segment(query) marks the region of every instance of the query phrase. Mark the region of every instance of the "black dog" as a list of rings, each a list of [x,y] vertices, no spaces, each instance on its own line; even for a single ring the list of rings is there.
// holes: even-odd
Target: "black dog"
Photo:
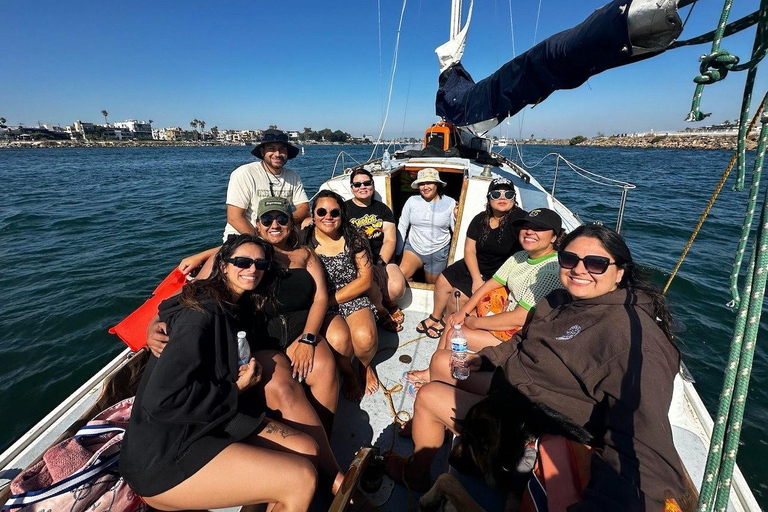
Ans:
[[[592,438],[588,432],[569,418],[540,403],[533,402],[508,382],[501,368],[497,368],[492,380],[489,395],[470,409],[464,419],[455,421],[459,429],[460,437],[450,456],[449,463],[462,473],[479,473],[483,475],[488,485],[495,489],[521,495],[533,464],[533,453],[526,454],[526,445],[544,434],[558,435],[577,442],[587,444]]]

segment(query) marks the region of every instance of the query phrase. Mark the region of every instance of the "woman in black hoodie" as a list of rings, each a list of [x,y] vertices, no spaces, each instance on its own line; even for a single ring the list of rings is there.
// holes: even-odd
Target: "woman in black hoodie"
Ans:
[[[161,358],[151,356],[140,384],[121,454],[120,471],[128,483],[151,507],[163,510],[206,509],[275,502],[275,510],[303,511],[308,508],[316,487],[317,445],[311,437],[283,424],[265,418],[259,408],[250,403],[246,413],[238,396],[261,381],[261,368],[253,357],[247,364],[238,365],[237,331],[251,329],[253,312],[263,307],[268,295],[272,248],[251,235],[240,235],[227,241],[216,256],[211,277],[185,285],[181,294],[161,303],[160,319],[166,322],[170,339]]]
[[[508,381],[533,401],[547,405],[585,428],[592,436],[591,478],[580,502],[571,505],[568,512],[601,510],[664,511],[666,499],[686,496],[684,471],[673,441],[668,415],[675,378],[680,366],[680,354],[671,339],[669,327],[670,316],[662,293],[640,276],[622,236],[601,225],[582,225],[566,236],[559,253],[560,279],[566,290],[556,290],[538,303],[531,322],[509,341],[467,356],[472,374],[463,382],[451,377],[450,350],[436,351],[430,366],[431,381],[418,391],[411,428],[415,454],[407,463],[393,457],[388,465],[390,476],[407,479],[412,488],[426,488],[429,483],[429,464],[437,449],[442,445],[446,428],[456,432],[455,418],[464,418],[470,408],[484,398],[490,387],[492,370],[501,366]]]

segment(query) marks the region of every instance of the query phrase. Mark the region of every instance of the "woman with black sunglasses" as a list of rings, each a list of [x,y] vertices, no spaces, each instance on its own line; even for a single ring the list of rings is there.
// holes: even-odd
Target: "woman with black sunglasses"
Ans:
[[[516,205],[514,184],[508,179],[503,177],[492,180],[488,188],[486,209],[473,218],[467,230],[464,248],[464,258],[455,262],[443,270],[435,283],[432,313],[418,324],[416,331],[424,334],[431,338],[441,338],[445,325],[442,319],[445,312],[451,306],[455,291],[459,292],[460,305],[464,304],[472,294],[488,281],[509,257],[522,249],[518,237],[519,229],[513,225],[514,221],[523,217],[528,213]]]
[[[673,390],[673,382],[680,366],[680,354],[670,335],[670,315],[662,292],[641,276],[621,235],[599,224],[578,227],[563,240],[559,276],[565,290],[555,290],[538,304],[532,321],[509,342],[482,350],[467,357],[472,372],[467,380],[458,381],[451,376],[449,349],[436,352],[430,366],[432,381],[421,388],[417,394],[412,429],[415,451],[412,459],[390,458],[387,472],[394,478],[407,480],[413,490],[429,486],[429,466],[436,449],[442,444],[446,428],[456,432],[455,418],[460,418],[488,392],[494,367],[501,367],[508,381],[532,400],[545,404],[583,426],[592,434],[591,478],[580,501],[567,510],[664,510],[667,500],[688,497],[682,465],[674,445],[668,416]]]
[[[261,367],[252,356],[244,365],[239,362],[237,331],[250,331],[249,313],[262,307],[272,293],[273,276],[269,271],[272,253],[270,246],[250,235],[239,235],[228,240],[217,253],[210,277],[187,284],[180,294],[160,304],[160,318],[166,322],[170,339],[161,357],[151,356],[141,380],[120,455],[120,472],[133,489],[152,507],[162,510],[204,509],[274,503],[291,510],[308,510],[317,484],[317,445],[311,437],[285,424],[264,418],[266,406],[242,397],[262,379]]]
[[[275,299],[264,303],[254,321],[258,335],[249,340],[255,356],[264,369],[262,381],[255,391],[271,410],[278,411],[286,422],[311,434],[319,446],[320,469],[326,477],[332,478],[339,473],[340,469],[328,442],[338,402],[339,385],[333,353],[321,333],[328,303],[328,294],[322,265],[317,257],[308,247],[300,245],[290,212],[290,205],[285,198],[267,197],[259,202],[257,228],[258,236],[274,250]],[[208,261],[197,275],[197,279],[207,278],[210,266],[210,254],[222,250],[215,248],[184,259],[182,264],[195,269],[208,256]],[[349,332],[342,320],[322,332],[348,343]],[[151,336],[148,343],[153,348],[159,342]],[[302,385],[306,381],[306,395]]]
[[[330,329],[333,323],[340,321],[339,314],[350,330],[350,343],[344,343],[342,339],[327,338],[337,354],[337,364],[344,379],[342,391],[348,399],[361,399],[364,394],[374,393],[380,385],[372,361],[378,346],[378,337],[376,325],[376,308],[368,296],[368,292],[372,284],[372,263],[370,245],[360,234],[356,227],[349,222],[343,198],[333,191],[323,190],[316,195],[312,206],[313,224],[306,227],[302,234],[305,242],[313,248],[323,263],[329,291],[329,307],[325,325]],[[365,386],[361,390],[351,363],[352,354],[358,359],[360,377]]]

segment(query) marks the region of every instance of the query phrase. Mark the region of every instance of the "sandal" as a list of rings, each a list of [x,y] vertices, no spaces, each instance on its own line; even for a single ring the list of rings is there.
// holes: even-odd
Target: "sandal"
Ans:
[[[408,490],[420,493],[426,493],[431,487],[429,472],[421,473],[422,479],[426,473],[426,480],[415,481],[411,478],[406,480],[406,474],[410,465],[413,460],[413,454],[407,458],[393,452],[388,452],[384,454],[385,466],[385,472],[392,480],[405,486]]]
[[[382,319],[380,323],[383,328],[388,331],[394,333],[399,332],[403,330],[403,326],[394,319],[392,315],[388,315]]]
[[[413,376],[407,371],[402,374],[403,386],[411,398],[415,399],[419,389],[423,385],[428,382],[424,380]],[[404,436],[402,432],[404,427],[402,425],[399,432],[402,437],[411,437],[409,436]]]
[[[429,326],[431,327],[428,327],[426,332],[426,336],[432,339],[439,339],[442,335],[444,331],[444,327],[443,328],[438,328],[434,326]],[[441,323],[443,326],[446,324],[444,324],[441,319]]]
[[[426,334],[428,330],[435,326],[427,326],[426,324],[427,320],[430,320],[434,322],[440,323],[444,328],[445,324],[442,319],[436,318],[429,314],[428,319],[423,320],[418,324],[415,331],[422,334]]]

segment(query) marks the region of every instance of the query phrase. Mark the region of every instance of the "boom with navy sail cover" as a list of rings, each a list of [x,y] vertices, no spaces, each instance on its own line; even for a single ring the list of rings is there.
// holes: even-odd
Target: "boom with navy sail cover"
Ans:
[[[457,126],[464,126],[476,133],[484,133],[519,111],[527,105],[539,103],[556,90],[576,88],[593,76],[606,70],[639,61],[663,53],[682,32],[682,23],[677,11],[677,1],[616,0],[597,10],[582,23],[548,38],[511,60],[490,76],[476,83],[459,61],[441,73],[436,100],[436,114]]]

